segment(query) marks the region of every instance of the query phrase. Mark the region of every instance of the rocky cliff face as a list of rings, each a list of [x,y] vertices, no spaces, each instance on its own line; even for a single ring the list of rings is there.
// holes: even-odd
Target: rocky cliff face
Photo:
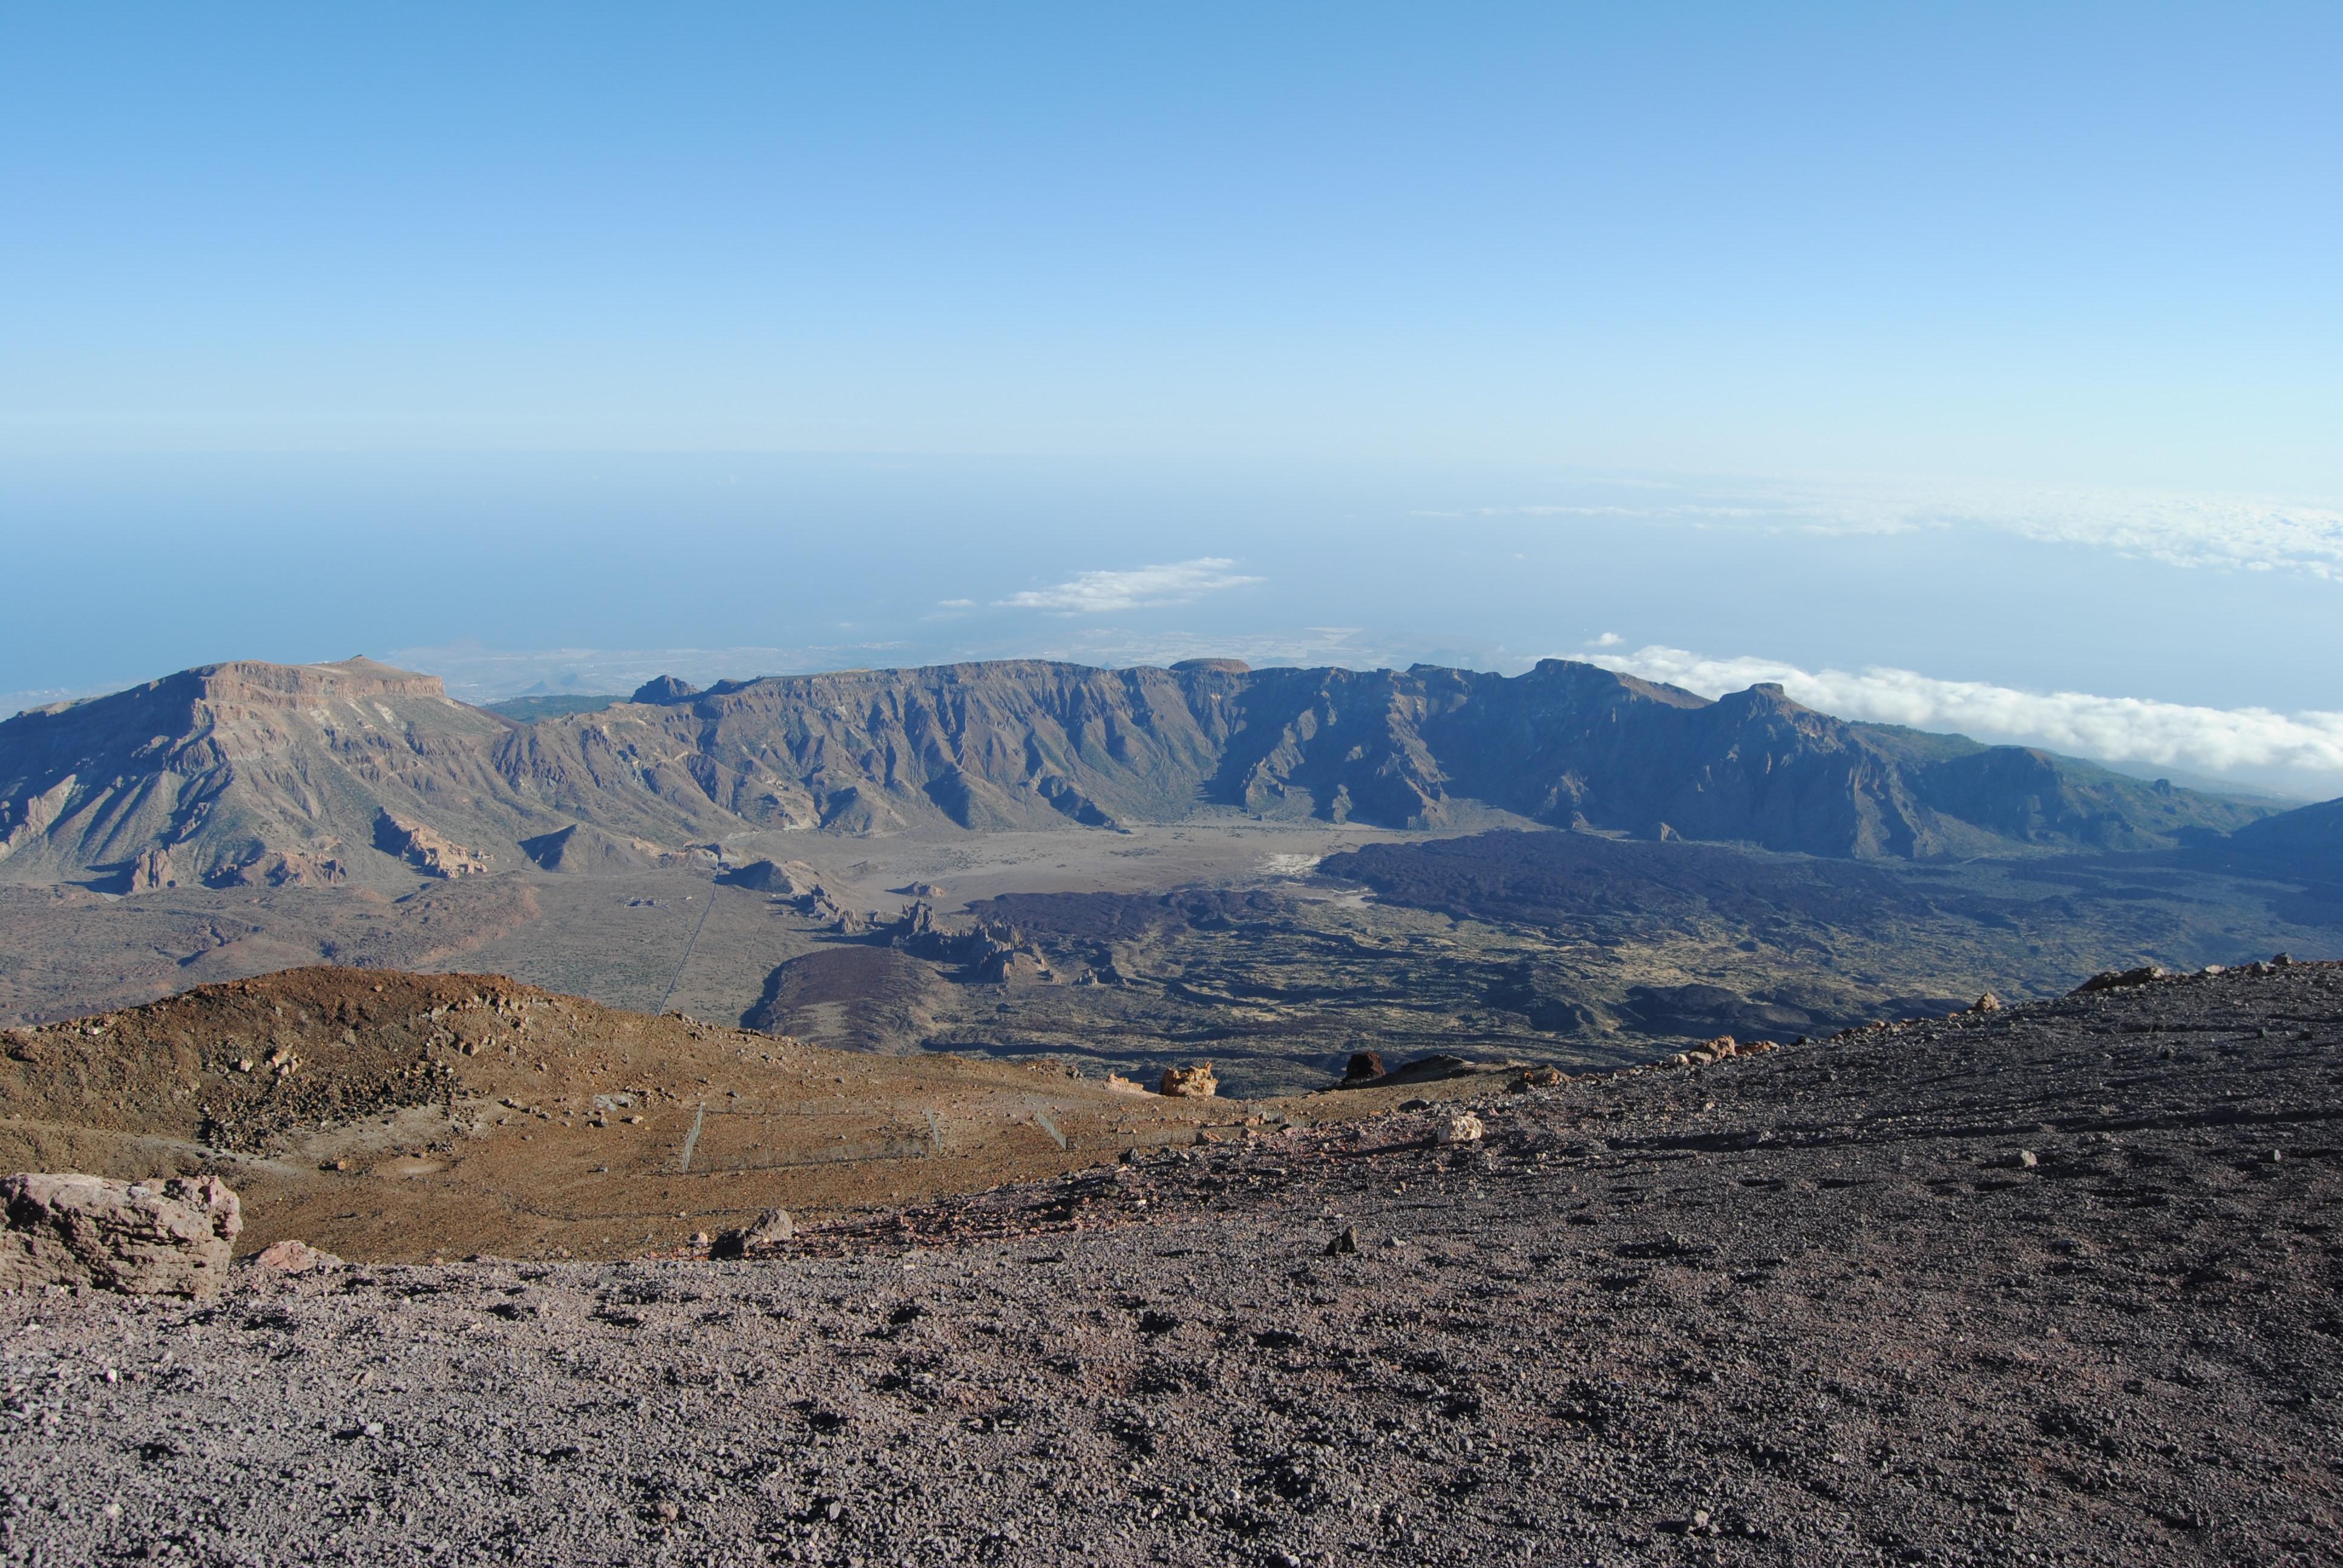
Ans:
[[[515,737],[499,761],[516,789],[590,818],[589,796],[644,796],[617,808],[645,819],[681,813],[719,832],[723,824],[881,833],[922,824],[974,829],[1062,825],[1106,826],[1117,813],[1154,818],[1183,814],[1197,803],[1192,782],[1209,769],[1218,748],[1192,715],[1184,688],[1199,679],[1161,670],[1110,671],[1038,662],[1018,661],[904,671],[863,671],[731,683],[536,726]]]
[[[1548,660],[1519,678],[1458,670],[1250,669],[1232,660],[1117,671],[1031,660],[777,678],[694,689],[678,681],[650,682],[628,703],[520,726],[450,700],[435,679],[358,659],[327,666],[208,666],[107,698],[28,712],[0,725],[0,879],[86,880],[136,892],[176,880],[401,882],[514,868],[532,845],[578,822],[646,846],[702,840],[758,827],[850,832],[1091,827],[1182,818],[1205,806],[1403,827],[1464,826],[1500,814],[1555,825],[1747,843],[1835,857],[1933,858],[2039,844],[2151,849],[2242,826],[2255,808],[2127,779],[2034,752],[1845,724],[1763,686],[1715,701],[1582,664]]]
[[[1717,702],[1585,666],[1551,660],[1520,678],[1422,667],[1406,672],[1236,668],[1224,665],[1112,671],[1031,661],[765,679],[680,698],[651,715],[537,726],[543,754],[627,730],[629,758],[646,758],[697,737],[697,756],[668,763],[725,810],[766,825],[880,831],[945,822],[969,829],[1174,819],[1204,805],[1404,827],[1443,827],[1498,809],[1542,821],[1741,839],[1826,854],[1933,855],[1977,839],[1920,803],[1903,768],[1840,723],[1763,688]]]

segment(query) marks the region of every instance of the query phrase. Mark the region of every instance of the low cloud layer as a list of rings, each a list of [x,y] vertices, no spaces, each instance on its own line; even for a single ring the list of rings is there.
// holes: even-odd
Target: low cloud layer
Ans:
[[[1580,518],[1828,535],[1893,534],[1934,529],[1962,529],[2013,535],[2039,542],[2080,546],[2177,567],[2291,572],[2343,582],[2343,512],[2326,506],[2262,498],[2079,487],[1826,486],[1753,482],[1727,492],[1696,495],[1659,485],[1649,502],[1508,506],[1419,514],[1444,518],[1520,517]]]
[[[1034,656],[1108,668],[1163,667],[1190,658],[1239,658],[1258,668],[1281,667],[1370,668],[1404,666],[1422,655],[1423,649],[1403,638],[1361,627],[1301,627],[1234,634],[1131,628],[1109,626],[1085,628],[1032,651]]]
[[[30,709],[100,695],[126,688],[136,682],[125,680],[115,685],[69,688],[28,689],[0,693],[0,720]]]
[[[2331,580],[2343,580],[2343,513],[2319,507],[2248,498],[2046,487],[2029,491],[1985,490],[1897,499],[1882,497],[1844,505],[1842,526],[1902,528],[1965,526],[1994,529],[2044,542],[2080,545],[2178,567],[2293,571]]]
[[[521,695],[625,695],[656,676],[669,675],[703,686],[718,680],[905,662],[909,646],[898,640],[790,647],[736,647],[714,648],[608,648],[491,649],[470,644],[399,648],[381,657],[396,666],[441,677],[450,695],[468,702],[485,703]]]
[[[2343,779],[2343,712],[2308,711],[2287,714],[2254,708],[2227,709],[2076,692],[2032,692],[1981,682],[1941,679],[1894,668],[1814,671],[1759,658],[1718,658],[1653,645],[1627,654],[1598,652],[1575,655],[1587,662],[1715,697],[1761,682],[1778,682],[1801,704],[1843,717],[1965,733],[1982,739],[2023,742],[2100,760],[2147,763],[2218,774],[2297,779],[2301,790],[2323,793]]]
[[[1105,613],[1190,602],[1203,594],[1258,584],[1264,579],[1233,573],[1234,560],[1223,558],[1201,558],[1182,562],[1151,565],[1133,569],[1089,571],[1051,588],[1022,591],[997,602],[1003,607],[1050,610],[1069,614]]]

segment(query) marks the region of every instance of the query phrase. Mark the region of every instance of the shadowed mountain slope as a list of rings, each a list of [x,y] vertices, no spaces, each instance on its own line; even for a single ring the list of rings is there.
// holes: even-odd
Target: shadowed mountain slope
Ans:
[[[2235,834],[2230,844],[2239,853],[2254,857],[2290,861],[2311,874],[2330,878],[2343,877],[2343,799],[2299,808],[2248,825]]]
[[[520,866],[534,844],[580,822],[618,839],[670,847],[764,828],[856,833],[1083,827],[1181,819],[1205,808],[1415,829],[1475,826],[1496,813],[1556,826],[1743,842],[1831,857],[1940,858],[2031,846],[2157,849],[2225,833],[2267,813],[2265,806],[2128,779],[2045,753],[1839,721],[1763,685],[1716,701],[1583,664],[1549,659],[1519,678],[1443,668],[1250,670],[1230,660],[1116,670],[1031,660],[770,678],[699,689],[664,679],[602,709],[520,724],[447,699],[437,680],[360,659],[317,666],[211,665],[106,698],[30,711],[0,725],[0,879],[89,882],[130,892],[176,883],[397,883]]]

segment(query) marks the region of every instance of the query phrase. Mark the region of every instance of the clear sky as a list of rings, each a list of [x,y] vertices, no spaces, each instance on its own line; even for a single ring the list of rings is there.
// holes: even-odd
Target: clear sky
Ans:
[[[1507,668],[1543,653],[1590,651],[1712,683],[1785,662],[1845,707],[1902,712],[1864,673],[2285,718],[2293,760],[2144,729],[2154,759],[2343,788],[2343,8],[2324,5],[403,5],[14,7],[0,13],[0,530],[10,535],[0,697],[85,690],[205,658],[418,652],[485,694],[518,674],[596,679],[686,649],[717,671],[1019,651],[1134,658],[1203,644],[1351,660],[1438,656]],[[1932,722],[1998,712],[2019,732],[2114,756],[2133,742],[2030,709],[1960,706],[1933,686]]]

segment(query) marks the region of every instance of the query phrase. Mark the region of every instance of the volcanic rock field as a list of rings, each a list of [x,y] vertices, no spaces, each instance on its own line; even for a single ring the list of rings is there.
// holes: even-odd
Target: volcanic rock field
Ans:
[[[14,1563],[2322,1563],[2338,1556],[2338,1116],[2343,1101],[2343,966],[2290,964],[2130,984],[2039,1003],[1876,1028],[1708,1066],[1645,1069],[1510,1091],[1457,1080],[1373,1115],[1151,1152],[1043,1181],[843,1216],[752,1258],[367,1265],[283,1276],[246,1267],[213,1303],[52,1292],[0,1300],[6,1386],[0,1549]],[[1464,1111],[1486,1126],[1477,1143],[1435,1140]]]

